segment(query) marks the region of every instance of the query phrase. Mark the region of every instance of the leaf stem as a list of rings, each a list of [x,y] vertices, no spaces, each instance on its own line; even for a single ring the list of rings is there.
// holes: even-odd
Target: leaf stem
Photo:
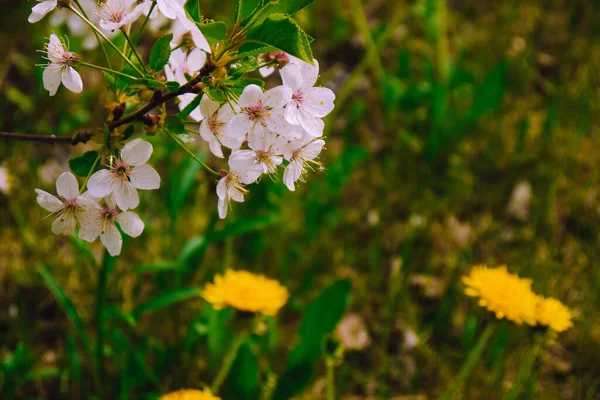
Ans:
[[[335,360],[329,357],[326,360],[326,386],[327,400],[335,400]]]
[[[98,42],[101,47],[106,59],[108,65],[112,70],[112,67],[111,62],[103,42],[98,34],[94,29],[93,32]],[[89,21],[89,18],[83,7],[80,3],[79,0],[74,0],[74,2],[78,7],[81,11],[81,12]]]
[[[211,168],[199,159],[180,139],[176,137],[176,135],[171,132],[167,130],[165,130],[170,137],[185,151],[196,161],[200,164],[207,170],[212,173],[218,176],[220,176],[220,174]]]
[[[110,73],[113,73],[127,78],[133,80],[140,81],[140,79],[131,75],[126,74],[119,71],[118,71],[100,66],[93,64],[81,61],[79,63],[80,65],[92,68]]]
[[[153,11],[157,4],[158,3],[154,0],[152,2],[152,3],[151,7],[145,19],[133,42],[133,43],[136,47],[141,38],[143,32],[148,22]],[[132,46],[133,50],[134,46]]]
[[[470,376],[474,368],[481,357],[485,349],[495,330],[495,324],[491,323],[486,326],[478,341],[469,354],[467,359],[463,365],[454,381],[449,388],[440,399],[443,400],[449,400],[453,399],[455,394],[460,387]]]
[[[225,356],[222,363],[220,368],[211,385],[210,389],[213,394],[217,394],[221,386],[224,382],[229,373],[234,362],[238,351],[242,344],[246,340],[247,334],[244,332],[240,332],[235,339],[227,354]]]
[[[104,150],[104,146],[103,146],[98,150],[98,154],[93,164],[80,189],[79,195],[80,194],[81,195],[86,187],[86,186],[98,163],[101,158],[103,150]]]
[[[149,73],[140,55],[136,49],[129,36],[125,30],[120,31],[122,32],[126,40],[129,45],[131,52],[133,53],[140,64],[145,73]]]

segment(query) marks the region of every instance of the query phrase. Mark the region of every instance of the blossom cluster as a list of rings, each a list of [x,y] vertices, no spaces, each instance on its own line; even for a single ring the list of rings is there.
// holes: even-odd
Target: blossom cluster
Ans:
[[[263,91],[262,85],[249,84],[237,93],[229,92],[225,101],[217,101],[205,93],[187,116],[197,128],[186,133],[197,133],[197,142],[204,143],[215,157],[226,160],[227,168],[221,168],[216,186],[217,208],[220,218],[226,218],[231,201],[243,202],[248,190],[246,186],[260,181],[264,174],[276,181],[279,169],[283,169],[282,182],[293,192],[298,182],[303,180],[308,170],[322,170],[322,165],[317,159],[325,144],[323,138],[324,118],[334,109],[335,94],[329,89],[315,85],[319,75],[318,61],[306,62],[281,51],[275,51],[257,56],[256,65],[261,76],[266,77],[277,71],[281,79],[278,86]],[[118,158],[116,148],[102,148],[98,156],[106,168],[95,172],[91,170],[80,193],[76,178],[70,173],[63,174],[57,181],[57,196],[38,190],[38,203],[57,217],[51,230],[58,234],[72,234],[77,226],[79,238],[92,242],[99,237],[112,256],[120,253],[122,241],[116,222],[127,235],[137,237],[145,226],[133,211],[139,204],[138,190],[159,189],[160,177],[155,169],[146,164],[152,152],[151,144],[141,139],[133,139],[122,148]],[[28,22],[37,22],[53,11],[52,24],[67,23],[73,32],[95,38],[100,42],[103,37],[134,69],[145,68],[136,48],[130,48],[141,64],[136,65],[114,46],[110,38],[119,33],[126,35],[132,24],[142,16],[146,18],[142,26],[166,26],[172,37],[170,55],[162,71],[167,81],[183,86],[199,74],[203,67],[210,62],[214,51],[195,22],[191,20],[184,8],[185,0],[108,0],[97,3],[91,0],[41,0],[33,8]],[[81,93],[85,84],[75,67],[90,67],[127,76],[122,72],[93,65],[69,49],[68,42],[51,33],[45,50],[48,63],[44,65],[43,82],[51,97],[56,94],[61,84],[74,93]],[[195,93],[185,92],[177,96],[180,109],[184,110],[197,101]],[[166,132],[185,148],[182,132]]]
[[[535,293],[531,287],[532,283],[530,279],[521,278],[517,275],[509,273],[506,267],[491,268],[481,265],[477,265],[471,271],[469,275],[463,277],[462,281],[465,286],[465,294],[472,297],[477,297],[479,305],[494,313],[499,320],[505,318],[514,322],[519,325],[525,323],[531,326],[541,325],[548,326],[556,332],[561,332],[567,330],[573,325],[571,312],[565,305],[552,297],[546,298]]]

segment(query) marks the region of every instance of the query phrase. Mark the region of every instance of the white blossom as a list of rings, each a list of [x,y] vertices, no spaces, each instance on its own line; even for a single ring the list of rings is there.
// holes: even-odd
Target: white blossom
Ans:
[[[39,21],[46,15],[56,8],[58,3],[57,0],[42,0],[32,8],[32,12],[28,18],[28,23],[35,23]]]
[[[99,23],[102,28],[111,31],[113,31],[122,27],[130,24],[138,19],[142,14],[147,6],[145,3],[137,4],[137,0],[106,0],[106,2],[99,4],[97,13],[100,17]]]
[[[207,142],[212,153],[216,156],[220,158],[224,157],[221,147],[221,145],[233,150],[239,149],[243,141],[243,139],[226,136],[226,131],[227,125],[231,119],[235,116],[234,111],[229,104],[221,104],[212,100],[205,94],[200,103],[200,110],[204,118],[200,126],[199,132],[203,140]]]
[[[46,46],[48,63],[45,67],[43,74],[43,80],[44,88],[49,91],[50,97],[55,95],[61,82],[66,88],[75,93],[80,93],[83,89],[83,85],[80,74],[71,67],[81,58],[75,53],[70,52],[55,34],[50,34],[49,42]]]
[[[281,135],[289,135],[293,130],[293,126],[285,120],[283,107],[291,100],[292,92],[290,88],[286,86],[279,86],[271,89],[263,93],[262,89],[256,85],[249,85],[245,87],[238,101],[240,111],[230,122],[227,128],[226,135],[229,137],[243,140],[248,133],[248,140],[252,141],[254,137],[259,138],[268,132],[272,132]]]
[[[299,180],[303,181],[303,176],[308,168],[310,168],[310,164],[320,167],[322,165],[315,160],[326,143],[320,139],[316,140],[306,134],[302,139],[290,140],[283,138],[278,139],[277,147],[282,151],[284,158],[290,162],[284,170],[283,181],[290,191],[295,191],[295,183]]]
[[[114,223],[118,222],[120,227],[128,236],[137,237],[143,232],[144,224],[141,220],[138,215],[130,211],[122,211],[117,205],[112,195],[101,199],[101,204],[97,209],[92,212],[84,214],[81,220],[81,226],[79,234],[80,238],[89,242],[94,242],[99,236],[101,241],[111,256],[116,256],[120,254],[122,245],[122,236]]]
[[[196,24],[183,15],[177,15],[171,27],[173,35],[173,38],[170,44],[172,48],[179,46],[187,35],[190,35],[196,47],[208,53],[211,53],[210,45]]]
[[[174,19],[178,16],[185,16],[185,12],[183,6],[186,0],[156,0],[157,5],[159,10],[163,15],[169,19]]]
[[[192,76],[198,72],[202,68],[206,61],[206,53],[198,48],[195,48],[188,54],[181,49],[176,49],[171,53],[168,64],[165,67],[165,75],[169,81],[175,81],[183,85],[189,80],[186,78],[185,74]]]
[[[138,206],[140,200],[136,189],[147,190],[158,189],[160,186],[160,177],[156,170],[146,163],[152,154],[153,149],[151,144],[139,138],[131,141],[121,150],[121,158],[113,159],[109,169],[103,169],[95,173],[91,176],[87,186],[90,194],[95,197],[100,198],[113,194],[120,209],[125,210],[132,209]]]
[[[254,140],[249,141],[250,150],[238,150],[233,152],[229,159],[229,166],[234,170],[239,171],[240,175],[239,179],[241,183],[249,184],[257,180],[263,174],[273,174],[277,172],[277,167],[283,160],[278,144],[277,135],[272,132],[266,132],[262,135],[258,136],[254,136]]]
[[[318,77],[319,71],[318,61],[314,60],[314,66],[304,62],[300,65],[290,64],[286,65],[281,71],[282,80],[285,85],[291,88],[293,92],[291,102],[285,107],[285,117],[288,122],[295,125],[299,125],[303,128],[305,132],[314,137],[322,136],[324,124],[321,119],[330,113],[334,107],[335,94],[330,89],[322,87],[313,87]]]
[[[85,215],[99,209],[98,203],[86,197],[79,195],[79,186],[75,176],[70,173],[66,172],[59,176],[56,182],[57,197],[39,189],[35,189],[37,195],[37,199],[38,204],[51,213],[56,215],[56,219],[52,225],[51,229],[53,233],[58,234],[70,235]]]
[[[244,195],[248,192],[239,181],[240,172],[232,170],[220,179],[217,185],[216,190],[218,198],[218,209],[219,217],[222,219],[226,218],[231,199],[237,202],[244,202]]]
[[[12,179],[10,175],[10,174],[5,166],[0,166],[0,192],[4,193],[5,194],[9,194],[11,190],[12,186]]]

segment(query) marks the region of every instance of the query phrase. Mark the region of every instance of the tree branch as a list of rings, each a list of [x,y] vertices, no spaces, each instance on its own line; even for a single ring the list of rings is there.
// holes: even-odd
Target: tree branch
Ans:
[[[116,120],[108,125],[109,130],[112,131],[119,127],[134,121],[146,122],[146,114],[158,106],[186,93],[199,93],[202,89],[196,86],[205,77],[214,71],[215,67],[209,62],[200,70],[197,76],[182,86],[175,92],[168,92],[164,94],[161,92],[156,92],[154,97],[147,105],[135,112],[121,119]],[[65,144],[75,145],[79,143],[85,143],[93,137],[94,131],[83,131],[70,136],[59,137],[54,135],[37,135],[6,132],[0,132],[0,138],[7,140],[26,141],[50,144],[60,143]]]

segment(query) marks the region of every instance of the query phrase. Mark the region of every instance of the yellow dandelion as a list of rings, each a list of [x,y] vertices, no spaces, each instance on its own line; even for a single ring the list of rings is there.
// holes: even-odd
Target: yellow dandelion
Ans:
[[[227,307],[232,307],[241,311],[252,312],[256,312],[271,316],[276,314],[285,304],[289,297],[288,290],[276,280],[259,275],[244,271],[227,270],[224,275],[216,275],[213,283],[206,284],[201,296],[207,301],[211,303],[215,309],[221,309]]]
[[[465,286],[465,294],[479,299],[478,304],[494,314],[499,319],[505,318],[520,325],[524,322],[532,326],[537,325],[536,311],[537,297],[531,289],[532,280],[520,278],[516,275],[508,272],[506,266],[495,268],[489,268],[483,265],[478,265],[473,267],[469,275],[463,277],[462,281]]]
[[[213,395],[208,389],[204,390],[190,389],[183,389],[162,396],[159,400],[221,400],[221,398]]]
[[[545,298],[540,296],[538,299],[537,312],[537,317],[539,324],[547,326],[557,332],[562,332],[573,326],[572,315],[568,307],[567,307],[557,299],[551,297]]]

